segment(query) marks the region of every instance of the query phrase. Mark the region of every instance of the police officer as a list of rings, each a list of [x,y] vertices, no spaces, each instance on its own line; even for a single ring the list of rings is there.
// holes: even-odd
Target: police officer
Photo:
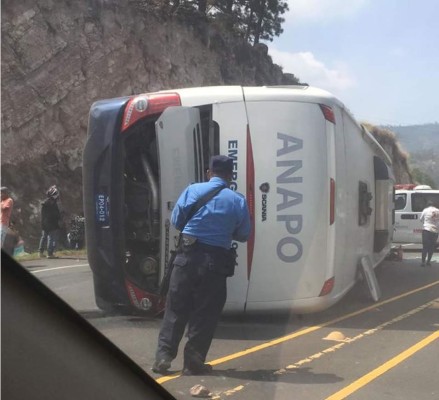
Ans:
[[[208,173],[209,182],[192,184],[183,191],[172,213],[171,222],[179,230],[183,229],[183,244],[180,248],[175,259],[168,292],[164,317],[159,335],[155,362],[152,368],[155,373],[166,374],[177,354],[178,348],[186,326],[188,323],[188,340],[184,350],[184,375],[202,375],[210,372],[213,368],[204,362],[211,344],[215,329],[226,300],[226,277],[232,275],[230,268],[235,260],[231,261],[230,250],[232,239],[245,243],[250,233],[250,218],[246,202],[244,197],[228,188],[233,174],[233,159],[221,155],[211,157]],[[191,209],[202,197],[220,187],[224,188],[198,210],[190,220],[186,221]]]

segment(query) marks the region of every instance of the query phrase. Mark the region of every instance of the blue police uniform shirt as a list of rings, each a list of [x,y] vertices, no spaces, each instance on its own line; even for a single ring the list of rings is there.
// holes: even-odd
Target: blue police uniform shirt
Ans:
[[[222,247],[226,249],[230,248],[232,240],[243,242],[247,240],[250,233],[250,219],[246,201],[242,195],[228,188],[228,183],[220,177],[212,177],[208,182],[192,184],[185,189],[180,196],[172,212],[171,222],[180,232],[192,207],[201,197],[217,188],[222,186],[227,187],[222,190],[206,204],[198,210],[184,228],[183,233],[196,237],[199,242],[210,245]]]

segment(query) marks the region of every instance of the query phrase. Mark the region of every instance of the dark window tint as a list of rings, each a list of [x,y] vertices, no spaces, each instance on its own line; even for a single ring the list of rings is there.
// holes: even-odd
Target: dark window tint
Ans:
[[[415,212],[422,212],[423,209],[426,208],[428,202],[431,200],[436,207],[439,205],[439,193],[413,193],[412,196],[412,211]]]
[[[219,155],[219,147],[220,133],[219,126],[217,122],[212,120],[212,104],[199,107],[200,111],[200,115],[202,136],[203,155],[204,163],[204,172],[206,172],[209,166],[209,161],[212,155]]]
[[[372,198],[372,194],[368,190],[367,183],[360,181],[359,184],[359,214],[358,225],[366,225],[372,212],[371,203]]]
[[[396,194],[395,197],[395,210],[401,210],[405,208],[407,199],[407,195],[405,194]]]

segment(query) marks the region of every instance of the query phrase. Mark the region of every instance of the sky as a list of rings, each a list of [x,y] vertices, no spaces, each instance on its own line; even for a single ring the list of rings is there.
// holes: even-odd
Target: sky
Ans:
[[[345,104],[358,121],[366,121],[376,125],[410,125],[439,122],[439,0],[288,0],[290,10],[285,15],[284,32],[271,42],[267,42],[269,53],[275,63],[282,66],[284,72],[292,73],[303,82],[329,91]]]

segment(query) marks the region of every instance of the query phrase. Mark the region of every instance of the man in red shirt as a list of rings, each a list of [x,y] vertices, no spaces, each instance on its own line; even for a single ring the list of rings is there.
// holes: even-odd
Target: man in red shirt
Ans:
[[[12,211],[13,205],[13,201],[9,194],[9,191],[7,187],[1,187],[1,211],[0,218],[1,240],[1,244],[3,248],[4,241],[10,222],[10,218]]]

